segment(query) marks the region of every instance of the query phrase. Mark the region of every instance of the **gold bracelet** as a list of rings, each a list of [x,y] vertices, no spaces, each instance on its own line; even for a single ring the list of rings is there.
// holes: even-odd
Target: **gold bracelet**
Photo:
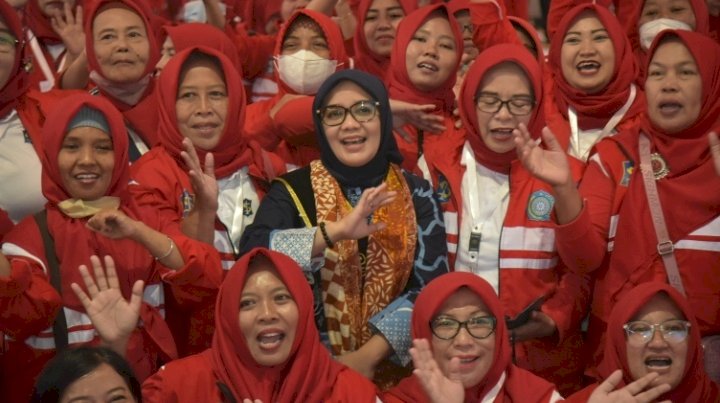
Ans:
[[[175,243],[173,241],[170,237],[167,237],[167,238],[170,243],[169,249],[168,250],[163,256],[159,257],[154,257],[155,260],[158,261],[162,260],[170,256],[173,251],[175,247]]]

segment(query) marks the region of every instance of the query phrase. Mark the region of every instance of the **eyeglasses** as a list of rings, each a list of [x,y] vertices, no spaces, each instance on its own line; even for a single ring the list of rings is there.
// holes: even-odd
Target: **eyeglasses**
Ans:
[[[445,340],[450,340],[455,338],[463,326],[471,336],[478,339],[484,339],[488,337],[494,332],[496,324],[496,318],[491,316],[478,316],[462,322],[452,318],[444,317],[436,318],[430,322],[430,327],[433,334],[440,339]]]
[[[374,118],[380,105],[378,101],[362,100],[352,105],[348,108],[338,105],[330,105],[320,109],[316,110],[316,114],[320,117],[323,123],[327,126],[338,126],[344,122],[349,112],[357,122],[361,123],[369,121]]]
[[[16,47],[19,42],[14,36],[7,32],[0,32],[0,51],[7,53],[15,51]]]
[[[660,330],[662,336],[665,341],[669,343],[676,344],[686,340],[691,324],[687,321],[676,319],[672,319],[658,324],[652,324],[645,321],[635,321],[626,323],[623,327],[626,333],[629,342],[636,346],[643,346],[649,342],[654,336],[656,330]]]
[[[527,115],[531,113],[535,105],[535,101],[529,98],[514,98],[504,101],[498,97],[490,95],[480,95],[476,100],[476,106],[480,111],[493,114],[499,112],[505,104],[508,110],[512,115],[519,116]]]

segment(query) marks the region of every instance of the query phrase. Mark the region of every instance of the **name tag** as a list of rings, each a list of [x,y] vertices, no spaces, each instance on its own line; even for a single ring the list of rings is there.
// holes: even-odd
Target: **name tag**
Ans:
[[[478,252],[480,247],[480,244],[482,236],[481,233],[473,232],[471,232],[471,233],[468,246],[468,250],[471,252]]]

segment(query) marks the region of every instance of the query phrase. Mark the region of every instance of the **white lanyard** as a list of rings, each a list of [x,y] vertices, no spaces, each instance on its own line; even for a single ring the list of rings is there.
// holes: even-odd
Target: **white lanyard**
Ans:
[[[126,125],[127,130],[131,140],[134,144],[141,156],[149,151],[148,147],[133,128],[128,125]]]
[[[636,88],[634,84],[631,84],[630,90],[630,94],[626,102],[608,121],[603,129],[602,129],[597,141],[610,135],[623,118],[632,105],[636,97]],[[581,152],[580,149],[580,141],[579,137],[580,133],[578,126],[577,114],[575,110],[572,106],[568,106],[568,116],[571,132],[571,146],[570,144],[572,154],[583,160],[587,160],[588,155],[592,147],[588,147],[587,151]]]
[[[42,72],[45,78],[45,80],[39,83],[41,92],[48,92],[55,86],[55,80],[54,73],[48,64],[44,54],[34,34],[28,29],[27,35],[35,60]],[[61,64],[61,68],[64,63],[64,56]]]
[[[467,175],[467,181],[468,185],[467,194],[463,194],[463,198],[467,197],[467,201],[463,203],[467,205],[471,216],[470,219],[473,224],[480,222],[480,226],[487,222],[503,204],[503,201],[509,196],[509,183],[499,196],[499,203],[495,204],[495,208],[488,210],[486,216],[481,217],[480,200],[481,189],[478,189],[478,184],[477,163],[470,145],[467,141],[463,149],[462,163],[466,165],[465,175]]]

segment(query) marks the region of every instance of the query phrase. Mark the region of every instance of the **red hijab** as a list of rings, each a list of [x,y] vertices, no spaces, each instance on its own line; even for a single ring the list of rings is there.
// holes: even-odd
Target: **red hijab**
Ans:
[[[25,7],[23,15],[25,24],[42,43],[53,44],[58,44],[62,43],[62,40],[58,34],[52,28],[50,17],[45,16],[39,6],[39,0],[29,0]],[[73,7],[73,13],[79,2]]]
[[[639,22],[644,5],[647,0],[624,0],[618,3],[617,13],[616,13],[621,24],[634,49],[642,52],[639,36]],[[696,19],[696,26],[694,31],[707,35],[709,35],[710,30],[709,19],[709,12],[707,8],[706,0],[688,0]]]
[[[147,15],[144,3],[137,3],[133,0],[92,0],[86,5],[87,9],[84,14],[84,30],[86,38],[86,49],[89,71],[98,73],[103,79],[108,80],[103,74],[94,52],[93,24],[97,15],[102,11],[112,8],[124,8],[132,11],[139,16],[144,23],[149,44],[149,55],[142,78],[137,83],[125,84],[113,84],[114,87],[122,89],[126,86],[128,91],[141,93],[142,95],[139,101],[133,105],[128,104],[112,95],[108,89],[104,88],[104,84],[96,83],[101,94],[107,97],[116,108],[120,110],[125,118],[149,146],[155,145],[157,136],[155,132],[157,127],[156,99],[153,93],[153,84],[152,75],[160,56],[159,46],[154,32],[154,28]],[[143,80],[147,81],[146,86],[141,84]]]
[[[295,12],[282,26],[278,34],[273,55],[276,58],[282,54],[282,48],[285,37],[293,28],[294,22],[302,15],[312,19],[320,28],[327,42],[330,55],[328,59],[338,61],[336,72],[349,67],[349,60],[346,52],[342,33],[339,27],[331,18],[324,14],[312,10],[302,9]],[[275,69],[275,81],[278,83],[279,89],[278,97],[287,94],[295,94],[297,93],[284,83],[280,77],[278,69],[276,64]]]
[[[639,163],[637,140],[638,130],[648,135],[652,143],[651,152],[658,152],[668,164],[670,172],[666,177],[656,182],[670,239],[674,243],[715,218],[720,210],[720,180],[714,170],[713,160],[708,146],[707,133],[720,124],[720,45],[705,35],[688,31],[671,31],[663,31],[654,41],[649,53],[649,61],[666,38],[678,37],[693,56],[699,70],[703,89],[701,97],[702,106],[697,120],[688,128],[679,133],[669,134],[654,126],[648,117],[644,116],[638,129],[617,136],[617,141],[633,154],[637,167]],[[620,214],[615,245],[632,245],[634,253],[616,253],[612,255],[613,270],[608,275],[618,276],[615,280],[608,279],[608,284],[636,284],[647,279],[651,274],[653,265],[661,263],[656,247],[657,242],[641,176],[639,171],[630,182]]]
[[[229,59],[238,71],[241,71],[241,65],[237,48],[230,38],[221,30],[211,25],[204,23],[186,23],[175,26],[166,24],[163,28],[172,41],[176,53],[188,48],[198,46],[203,46],[217,50]]]
[[[357,12],[357,25],[353,39],[354,45],[354,64],[356,68],[377,76],[381,78],[384,77],[390,65],[390,57],[378,55],[371,50],[368,46],[365,34],[364,27],[368,12],[370,8],[375,0],[360,0]],[[406,15],[412,11],[410,2],[397,0]]]
[[[510,172],[510,163],[518,157],[514,149],[502,154],[494,152],[487,147],[481,136],[477,118],[476,95],[482,85],[482,81],[487,72],[497,65],[507,62],[511,62],[519,66],[524,72],[532,86],[532,90],[536,103],[528,124],[528,128],[533,137],[537,138],[545,125],[543,99],[542,71],[536,59],[523,46],[515,44],[499,44],[488,48],[480,54],[467,73],[462,86],[459,99],[460,113],[466,132],[466,137],[474,152],[476,160],[485,166],[495,171],[505,173]]]
[[[216,327],[211,348],[201,353],[210,363],[217,378],[231,390],[237,401],[248,398],[252,400],[259,399],[264,402],[283,402],[300,401],[315,402],[324,401],[330,396],[338,375],[345,367],[331,358],[329,352],[320,342],[314,319],[313,296],[301,269],[294,260],[280,253],[261,248],[256,248],[245,254],[228,273],[218,295],[215,315]],[[252,357],[238,322],[240,302],[251,261],[258,256],[263,256],[269,260],[290,292],[298,308],[298,319],[296,333],[288,360],[284,364],[273,367],[267,367],[257,364]]]
[[[159,79],[158,90],[158,98],[159,120],[158,133],[160,145],[177,161],[180,166],[185,166],[180,154],[184,149],[182,142],[184,138],[178,128],[176,110],[176,102],[180,78],[187,60],[193,53],[197,52],[205,54],[217,59],[221,66],[227,90],[228,102],[228,108],[224,129],[219,142],[212,150],[206,150],[196,147],[200,161],[204,164],[206,152],[212,152],[215,160],[215,173],[218,178],[228,177],[242,167],[250,165],[250,174],[256,177],[264,177],[258,167],[263,166],[261,160],[259,164],[254,163],[255,158],[262,158],[261,150],[251,148],[242,134],[242,125],[245,119],[246,104],[245,99],[245,94],[240,75],[230,60],[218,51],[207,47],[198,46],[186,49],[177,54],[169,61]]]
[[[433,336],[429,324],[445,301],[461,288],[466,287],[480,297],[492,315],[496,318],[495,339],[495,347],[492,366],[479,384],[465,390],[465,402],[480,402],[498,382],[504,372],[506,377],[501,390],[494,402],[533,402],[546,401],[555,389],[554,385],[528,372],[514,366],[511,361],[511,348],[509,342],[509,332],[505,323],[505,314],[502,304],[494,290],[485,280],[475,274],[463,272],[451,272],[435,279],[426,286],[417,297],[413,311],[411,329],[413,339],[424,339],[431,341]],[[429,400],[417,378],[414,375],[403,380],[399,385],[388,392],[389,396],[408,402],[428,402]]]
[[[515,29],[521,29],[533,42],[535,46],[536,52],[536,57],[539,64],[542,69],[546,63],[546,57],[544,51],[544,46],[542,41],[539,36],[536,28],[530,23],[528,21],[518,17],[512,16],[508,16],[507,18],[511,23]]]
[[[456,80],[455,71],[459,65],[462,56],[463,42],[461,31],[456,21],[445,4],[441,3],[420,8],[407,15],[399,24],[391,55],[390,69],[386,75],[387,84],[390,98],[417,104],[436,104],[436,110],[447,114],[451,113],[454,106],[455,96],[453,90]],[[409,44],[416,32],[435,12],[439,12],[448,19],[455,39],[456,56],[455,67],[445,82],[440,84],[435,90],[427,92],[417,89],[411,81],[407,71],[406,62],[406,53]]]
[[[25,37],[25,32],[16,11],[5,1],[0,1],[0,17],[8,27],[8,30],[21,42],[16,46],[15,53],[15,59],[8,80],[0,90],[0,118],[4,118],[11,110],[16,108],[20,97],[27,91],[30,85],[30,80],[27,72],[23,66],[23,51],[26,44]]]
[[[624,375],[618,389],[633,381],[627,361],[627,350],[626,337],[623,325],[632,319],[637,312],[656,295],[662,293],[666,294],[682,312],[686,320],[691,323],[690,332],[687,340],[688,348],[683,379],[677,387],[658,398],[657,401],[669,400],[675,402],[716,402],[720,397],[720,393],[717,386],[710,380],[704,370],[703,355],[699,325],[686,299],[670,285],[657,282],[648,282],[637,286],[615,304],[610,316],[607,331],[607,335],[603,359],[597,369],[602,378],[606,378],[617,369],[622,369]]]
[[[611,116],[627,102],[630,92],[630,86],[636,81],[639,71],[629,42],[622,28],[614,15],[604,7],[592,4],[582,4],[573,8],[562,18],[550,44],[548,63],[549,70],[553,78],[554,85],[548,91],[560,113],[567,119],[568,115],[568,107],[572,106],[578,113],[578,123],[581,128],[604,126]],[[573,87],[565,79],[562,71],[561,50],[565,35],[580,14],[585,11],[590,11],[598,18],[607,31],[613,44],[615,55],[615,64],[611,81],[601,92],[594,94],[588,94],[584,91]],[[645,106],[644,99],[641,94],[637,94],[634,103],[624,116],[623,121],[635,116],[642,112]]]

